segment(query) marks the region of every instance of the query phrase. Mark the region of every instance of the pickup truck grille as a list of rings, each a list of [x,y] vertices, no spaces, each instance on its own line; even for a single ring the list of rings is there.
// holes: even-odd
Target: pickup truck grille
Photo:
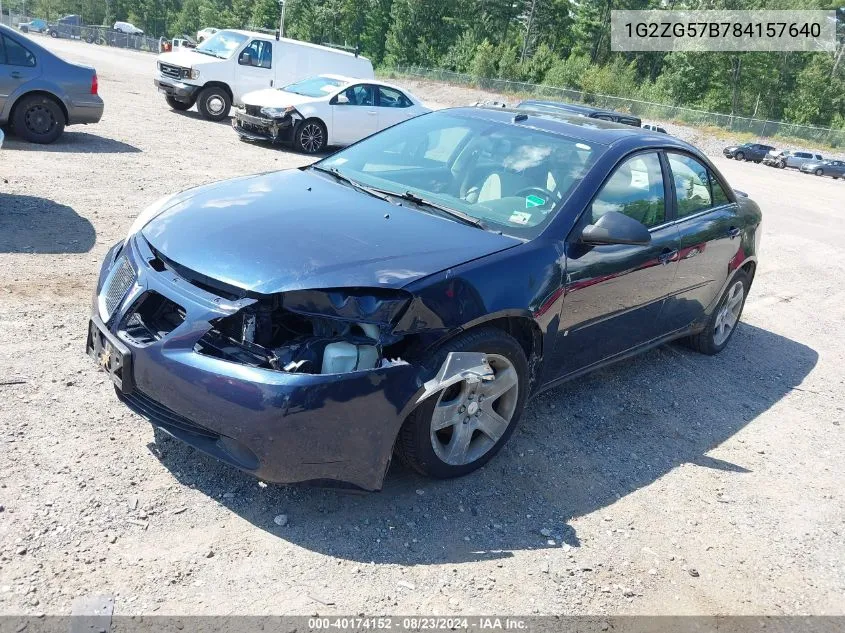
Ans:
[[[159,62],[159,70],[162,75],[172,78],[177,79],[182,79],[182,68],[178,66],[168,64]]]

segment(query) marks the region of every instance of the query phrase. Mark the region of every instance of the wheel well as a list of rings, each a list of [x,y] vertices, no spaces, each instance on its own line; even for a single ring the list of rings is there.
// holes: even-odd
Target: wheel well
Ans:
[[[46,91],[40,90],[34,90],[20,95],[15,101],[9,113],[9,122],[13,124],[15,112],[17,107],[24,98],[36,95],[40,95],[48,98],[54,101],[60,108],[63,114],[67,126],[69,119],[69,115],[65,104],[55,95]]]
[[[218,87],[224,89],[227,93],[229,97],[230,101],[233,101],[233,94],[230,88],[227,84],[220,82],[212,81],[203,85],[203,90],[207,88],[214,87]]]
[[[749,283],[753,280],[756,270],[756,261],[748,261],[740,268],[749,276]]]

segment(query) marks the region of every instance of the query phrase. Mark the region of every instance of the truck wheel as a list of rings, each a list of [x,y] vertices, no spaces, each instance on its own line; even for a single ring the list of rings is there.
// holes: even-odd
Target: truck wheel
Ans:
[[[194,105],[194,101],[189,102],[185,102],[179,101],[174,98],[170,96],[167,96],[166,99],[167,104],[173,109],[179,111],[187,111]]]
[[[58,32],[54,30],[51,30],[49,33],[50,37],[53,38],[58,38]]]
[[[62,133],[66,124],[64,113],[58,104],[53,98],[41,95],[24,96],[15,106],[11,124],[15,133],[20,137],[29,142],[43,144],[53,143]]]
[[[308,119],[299,124],[294,135],[294,144],[296,149],[307,154],[312,154],[320,152],[326,147],[327,141],[327,131],[325,125],[317,119]]]
[[[221,121],[228,117],[231,105],[231,100],[226,90],[217,86],[213,86],[203,89],[200,93],[197,100],[198,109],[205,119],[217,122]]]

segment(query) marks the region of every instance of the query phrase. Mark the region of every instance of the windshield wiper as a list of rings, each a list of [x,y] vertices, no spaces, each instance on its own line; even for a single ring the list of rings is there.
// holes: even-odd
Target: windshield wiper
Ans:
[[[454,219],[475,227],[486,230],[486,226],[480,219],[445,205],[424,198],[410,191],[400,194],[379,190],[383,192],[400,199],[409,201],[415,204],[428,207],[436,210]]]
[[[210,51],[204,50],[198,49],[200,48],[195,48],[194,51],[203,54],[216,57],[220,57],[217,54]]]
[[[360,191],[372,196],[391,203],[390,199],[385,193],[367,186],[343,174],[335,167],[326,168],[318,165],[312,165],[313,169],[332,175],[338,180],[347,184]]]

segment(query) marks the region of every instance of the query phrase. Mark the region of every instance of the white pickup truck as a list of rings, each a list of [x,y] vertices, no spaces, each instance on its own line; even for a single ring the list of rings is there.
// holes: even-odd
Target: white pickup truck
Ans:
[[[335,73],[368,80],[374,76],[371,62],[366,58],[350,52],[284,38],[277,39],[266,34],[237,30],[221,30],[193,49],[159,54],[157,61],[157,72],[154,83],[173,109],[183,111],[196,104],[198,111],[207,119],[220,122],[227,117],[233,103],[240,106],[244,94],[257,90],[282,86],[307,77],[327,73]]]

